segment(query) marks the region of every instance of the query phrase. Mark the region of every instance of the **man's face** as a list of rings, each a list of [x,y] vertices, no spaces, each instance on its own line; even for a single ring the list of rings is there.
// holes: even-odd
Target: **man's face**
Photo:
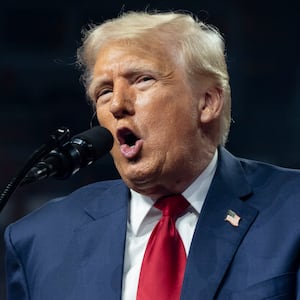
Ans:
[[[158,197],[169,193],[180,192],[198,176],[205,166],[209,155],[203,140],[203,136],[200,126],[201,103],[205,100],[205,92],[200,89],[193,91],[188,83],[182,66],[167,48],[146,46],[129,43],[116,42],[106,46],[99,51],[93,73],[94,78],[89,92],[96,105],[97,116],[100,124],[110,130],[114,137],[115,142],[111,152],[116,166],[121,176],[129,187],[143,194],[153,197]]]

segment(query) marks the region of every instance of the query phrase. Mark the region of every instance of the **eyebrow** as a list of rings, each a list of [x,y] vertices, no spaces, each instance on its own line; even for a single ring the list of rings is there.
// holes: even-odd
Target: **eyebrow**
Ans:
[[[154,68],[149,64],[143,64],[145,65],[137,66],[130,66],[130,65],[123,71],[120,74],[122,77],[129,78],[141,73],[147,73],[158,76],[163,76],[161,71],[158,70]],[[103,74],[104,75],[100,75],[93,79],[88,88],[87,92],[89,96],[89,97],[93,99],[95,91],[96,88],[103,85],[107,85],[112,84],[112,82],[108,77],[107,75]]]
[[[162,73],[157,67],[153,66],[153,64],[145,63],[144,63],[141,61],[140,61],[137,66],[136,62],[132,62],[121,72],[121,76],[123,76],[126,78],[136,75],[140,73],[147,73],[159,75]]]
[[[108,81],[110,80],[103,78],[107,76],[103,76],[95,78],[91,81],[91,82],[87,90],[87,93],[89,97],[93,100],[94,100],[95,92],[96,88],[102,85],[104,85],[109,82],[111,81]]]

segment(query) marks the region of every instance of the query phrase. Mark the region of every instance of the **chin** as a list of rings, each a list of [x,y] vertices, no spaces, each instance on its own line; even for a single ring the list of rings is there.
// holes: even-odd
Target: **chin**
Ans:
[[[138,166],[131,166],[127,168],[125,168],[127,169],[122,171],[120,170],[119,172],[122,178],[126,183],[129,187],[135,190],[141,190],[148,189],[158,184],[160,176],[160,174],[156,169],[152,169],[144,168],[144,169]]]

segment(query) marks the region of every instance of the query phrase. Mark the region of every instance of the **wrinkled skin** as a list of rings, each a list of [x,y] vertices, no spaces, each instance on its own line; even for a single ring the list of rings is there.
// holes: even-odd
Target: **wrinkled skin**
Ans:
[[[152,45],[151,49],[146,45],[134,43],[124,43],[120,41],[108,44],[100,49],[93,72],[93,80],[89,90],[90,95],[95,103],[97,115],[100,124],[110,130],[114,137],[115,142],[111,152],[116,166],[121,176],[128,186],[138,192],[156,199],[164,195],[183,192],[202,171],[207,166],[213,155],[217,145],[204,128],[219,117],[222,104],[222,98],[217,88],[208,80],[204,80],[196,85],[190,84],[187,79],[182,64],[176,60],[174,53],[166,47]],[[127,133],[133,133],[138,140],[130,146],[126,145],[126,137]]]

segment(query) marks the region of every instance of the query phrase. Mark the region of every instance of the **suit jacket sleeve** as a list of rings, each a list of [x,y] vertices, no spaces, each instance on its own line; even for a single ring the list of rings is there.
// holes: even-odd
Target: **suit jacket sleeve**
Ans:
[[[26,275],[22,263],[21,259],[18,254],[16,249],[11,239],[11,228],[10,226],[6,229],[5,234],[6,258],[7,290],[7,300],[26,300],[30,298],[28,293]]]

